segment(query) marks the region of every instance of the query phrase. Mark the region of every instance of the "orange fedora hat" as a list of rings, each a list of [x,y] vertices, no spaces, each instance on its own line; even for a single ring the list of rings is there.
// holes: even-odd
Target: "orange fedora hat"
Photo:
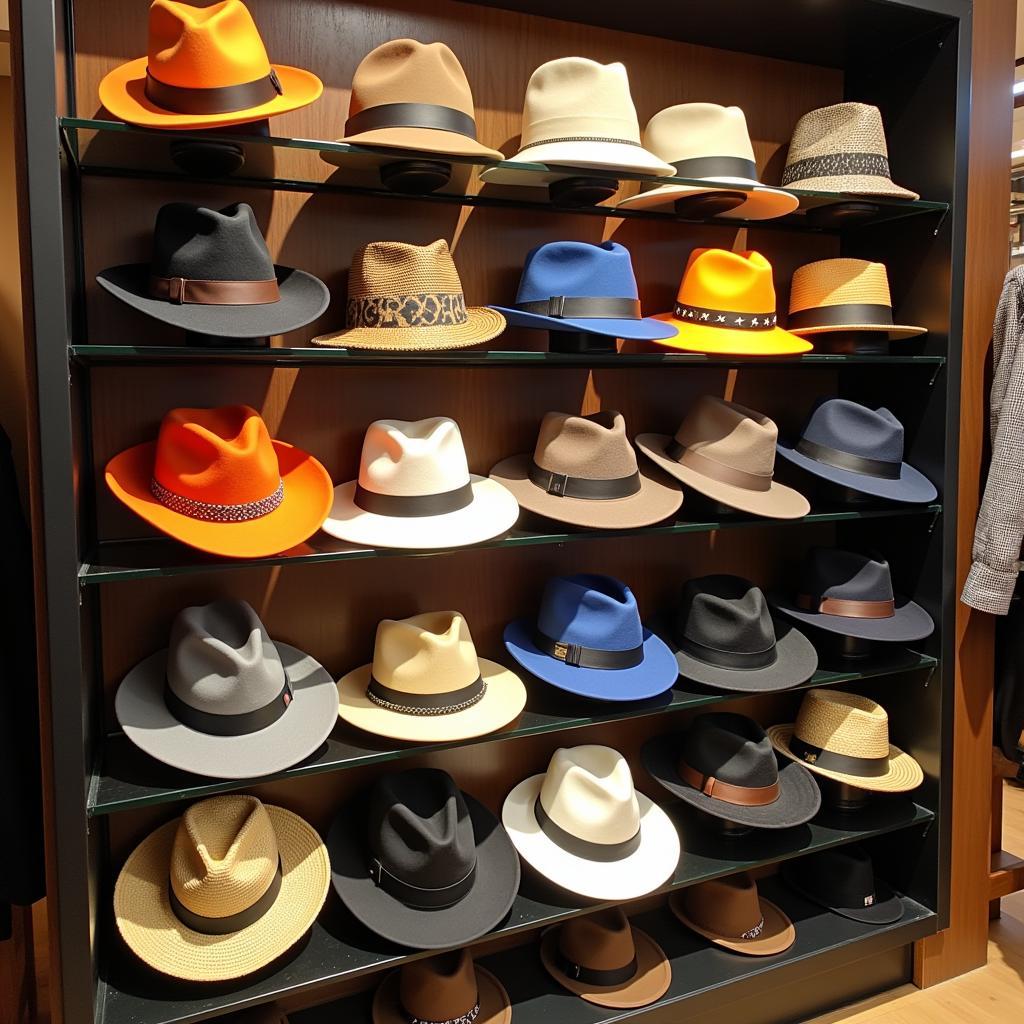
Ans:
[[[764,356],[804,353],[813,348],[810,343],[777,326],[776,299],[771,264],[759,252],[736,253],[720,249],[696,249],[691,253],[679,287],[674,311],[653,317],[674,324],[678,330],[677,336],[656,342],[668,347],[713,354]]]
[[[239,0],[223,0],[205,8],[169,0],[154,0],[149,12],[148,55],[119,66],[104,77],[99,86],[99,98],[106,109],[116,117],[140,126],[183,130],[227,126],[260,120],[310,104],[322,94],[323,86],[319,78],[306,70],[270,63],[262,40],[248,8]]]
[[[284,551],[310,538],[325,520],[333,500],[333,487],[326,469],[309,454],[284,442],[272,440],[263,419],[249,406],[239,405],[207,409],[177,408],[165,414],[157,440],[122,451],[106,464],[106,483],[117,498],[158,530],[195,548],[218,555],[245,558],[261,557]]]

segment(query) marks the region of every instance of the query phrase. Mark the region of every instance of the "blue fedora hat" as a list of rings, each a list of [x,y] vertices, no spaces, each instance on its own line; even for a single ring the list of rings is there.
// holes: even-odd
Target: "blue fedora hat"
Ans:
[[[575,241],[561,241],[539,245],[527,255],[515,303],[513,307],[491,306],[504,315],[508,324],[527,328],[562,331],[579,331],[627,339],[654,340],[674,337],[677,332],[673,325],[641,316],[637,285],[628,250],[618,243],[609,241],[597,245]]]
[[[919,471],[903,461],[905,438],[904,425],[886,408],[874,410],[846,399],[830,399],[819,404],[812,413],[798,441],[792,445],[777,443],[778,453],[792,463],[828,481],[867,494],[895,501],[914,503],[931,501],[938,495],[935,486]]]
[[[580,574],[553,578],[547,583],[536,620],[520,619],[507,625],[504,635],[505,647],[519,664],[540,679],[573,694],[599,700],[628,701],[654,697],[668,690],[679,676],[675,657],[666,644],[642,625],[635,597],[626,584],[605,575]]]

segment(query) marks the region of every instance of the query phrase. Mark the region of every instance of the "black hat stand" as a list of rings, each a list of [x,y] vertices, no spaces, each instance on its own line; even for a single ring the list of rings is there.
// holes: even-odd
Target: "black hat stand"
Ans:
[[[854,355],[885,355],[890,353],[890,345],[888,333],[884,331],[837,331],[820,333],[816,335],[808,336],[807,340],[812,341],[816,350],[831,354]]]
[[[380,180],[386,189],[393,192],[406,195],[424,195],[432,193],[446,186],[452,178],[452,164],[446,161],[431,159],[405,159],[381,165],[379,169]]]
[[[548,347],[550,352],[568,354],[616,354],[616,338],[587,332],[567,330],[568,331],[550,330],[548,334]]]
[[[695,219],[703,219],[720,215],[737,208],[747,202],[748,194],[742,191],[722,190],[684,196],[676,199],[673,205],[676,214],[681,217]]]
[[[840,228],[849,227],[878,216],[882,208],[874,202],[859,200],[850,200],[832,204],[819,206],[808,209],[806,215],[807,221],[817,228]]]
[[[618,190],[619,184],[618,180],[596,177],[574,176],[551,182],[548,187],[549,200],[555,205],[570,207],[594,206],[612,197]]]
[[[264,348],[269,347],[269,337],[242,338],[213,335],[190,331],[185,331],[185,345],[191,347],[222,348]]]
[[[188,175],[198,177],[221,177],[235,174],[245,166],[248,154],[245,145],[241,142],[228,141],[216,136],[230,135],[270,137],[269,121],[265,119],[255,122],[218,128],[198,130],[190,133],[192,137],[170,141],[169,154],[174,165]],[[271,151],[269,146],[258,147],[261,153]]]

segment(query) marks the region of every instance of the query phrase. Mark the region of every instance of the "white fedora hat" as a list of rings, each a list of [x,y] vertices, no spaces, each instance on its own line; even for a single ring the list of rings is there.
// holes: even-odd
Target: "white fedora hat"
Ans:
[[[446,417],[434,417],[417,421],[382,419],[370,424],[364,437],[358,479],[337,485],[332,509],[322,527],[326,533],[353,543],[379,547],[422,549],[466,546],[492,538],[510,529],[520,512],[515,497],[498,482],[470,473],[458,424]]]
[[[655,890],[673,874],[681,851],[678,835],[669,817],[647,797],[635,790],[629,766],[623,756],[613,749],[599,744],[556,749],[545,774],[530,777],[515,787],[503,802],[502,822],[521,856],[543,876],[568,891],[594,899],[615,900],[636,898]]]

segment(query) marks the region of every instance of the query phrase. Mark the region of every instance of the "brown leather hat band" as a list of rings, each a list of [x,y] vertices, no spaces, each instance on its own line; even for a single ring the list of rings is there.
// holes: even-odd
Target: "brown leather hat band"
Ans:
[[[254,281],[235,281],[190,279],[178,277],[166,277],[150,276],[148,290],[151,297],[179,304],[222,305],[253,305],[279,302],[281,298],[277,279]]]
[[[250,82],[221,87],[203,88],[173,86],[158,80],[147,67],[144,89],[147,98],[155,105],[165,110],[182,114],[205,115],[235,112],[260,107],[283,94],[283,88],[276,72],[273,68],[265,76]]]
[[[682,445],[673,439],[666,449],[667,456],[680,464],[717,482],[754,491],[765,492],[770,490],[772,482],[772,475],[765,476],[749,473],[720,463]]]
[[[679,776],[683,781],[708,797],[738,806],[763,806],[774,802],[781,796],[778,781],[766,787],[746,787],[729,784],[703,774],[681,760],[678,766]]]
[[[845,617],[877,619],[893,617],[895,613],[895,600],[866,601],[831,598],[817,599],[809,595],[799,594],[795,603],[804,610]]]

